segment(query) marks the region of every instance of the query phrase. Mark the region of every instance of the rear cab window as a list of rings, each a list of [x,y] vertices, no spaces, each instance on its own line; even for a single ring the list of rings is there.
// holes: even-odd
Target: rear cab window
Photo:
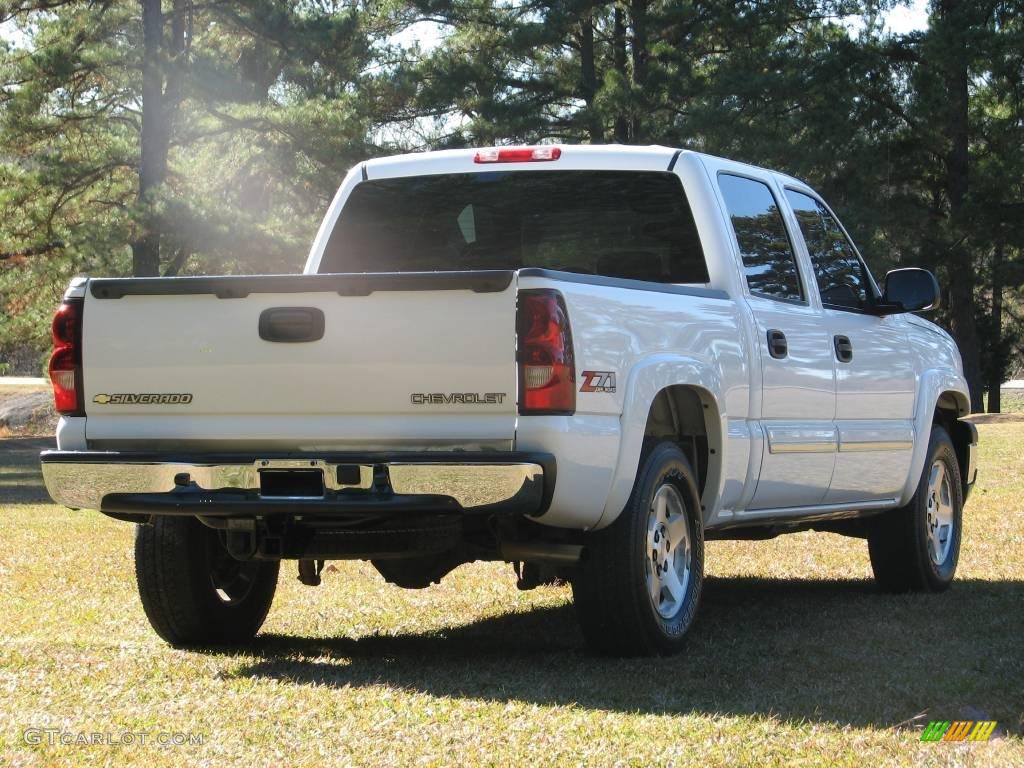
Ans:
[[[805,298],[795,254],[777,201],[768,185],[761,181],[742,176],[722,173],[717,178],[739,249],[747,284],[751,294],[777,300],[804,304]]]
[[[709,281],[708,270],[692,213],[679,177],[669,172],[611,171],[511,171],[507,170],[368,180],[357,185],[347,199],[326,246],[319,272],[332,273],[542,268],[583,274],[674,284],[706,285]]]

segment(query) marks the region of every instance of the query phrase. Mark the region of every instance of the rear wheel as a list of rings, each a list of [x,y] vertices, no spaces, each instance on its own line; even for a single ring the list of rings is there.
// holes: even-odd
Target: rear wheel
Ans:
[[[885,589],[896,592],[915,591],[943,591],[950,586],[957,567],[961,538],[963,495],[959,466],[953,444],[944,428],[937,426],[932,429],[927,456],[915,495],[905,507],[886,513],[876,518],[868,538],[869,552],[875,579]]]
[[[679,650],[695,616],[703,584],[703,530],[694,474],[685,456],[675,444],[663,442],[645,451],[631,497],[621,515],[611,526],[587,535],[585,555],[573,579],[573,594],[581,627],[588,643],[599,651],[620,655],[670,654]]]
[[[250,641],[263,623],[270,608],[276,588],[279,566],[277,561],[237,560],[231,556],[221,542],[217,531],[190,517],[157,517],[152,524],[137,526],[135,545],[135,568],[140,597],[147,617],[157,634],[170,644],[177,646],[204,645],[236,645]]]

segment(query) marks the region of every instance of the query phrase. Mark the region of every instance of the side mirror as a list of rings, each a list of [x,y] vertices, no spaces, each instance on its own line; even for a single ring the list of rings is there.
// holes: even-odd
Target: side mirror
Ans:
[[[903,312],[913,312],[937,309],[940,302],[940,292],[937,280],[930,271],[918,268],[905,268],[890,271],[886,274],[882,300],[878,309],[880,314],[895,314]]]

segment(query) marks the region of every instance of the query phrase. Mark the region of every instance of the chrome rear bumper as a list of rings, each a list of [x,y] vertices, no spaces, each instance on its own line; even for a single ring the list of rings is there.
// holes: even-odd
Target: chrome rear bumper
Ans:
[[[45,487],[56,502],[72,508],[93,509],[112,514],[196,514],[211,516],[282,513],[307,513],[332,514],[386,512],[480,512],[507,511],[530,515],[543,514],[554,485],[554,460],[549,455],[440,453],[372,455],[283,455],[262,457],[217,455],[186,458],[157,454],[51,451],[40,454]],[[321,472],[322,490],[297,495],[270,493],[261,478],[262,472]]]

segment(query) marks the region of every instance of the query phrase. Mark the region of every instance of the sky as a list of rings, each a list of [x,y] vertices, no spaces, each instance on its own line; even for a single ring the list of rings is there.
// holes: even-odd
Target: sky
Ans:
[[[908,5],[899,5],[882,14],[884,24],[887,31],[893,34],[903,34],[926,29],[928,14],[928,0],[914,0]],[[852,34],[856,34],[863,26],[861,17],[847,17],[846,25]]]
[[[890,32],[897,34],[904,34],[912,31],[923,30],[927,27],[928,5],[927,0],[916,0],[909,6],[898,6],[885,14],[885,23]]]

